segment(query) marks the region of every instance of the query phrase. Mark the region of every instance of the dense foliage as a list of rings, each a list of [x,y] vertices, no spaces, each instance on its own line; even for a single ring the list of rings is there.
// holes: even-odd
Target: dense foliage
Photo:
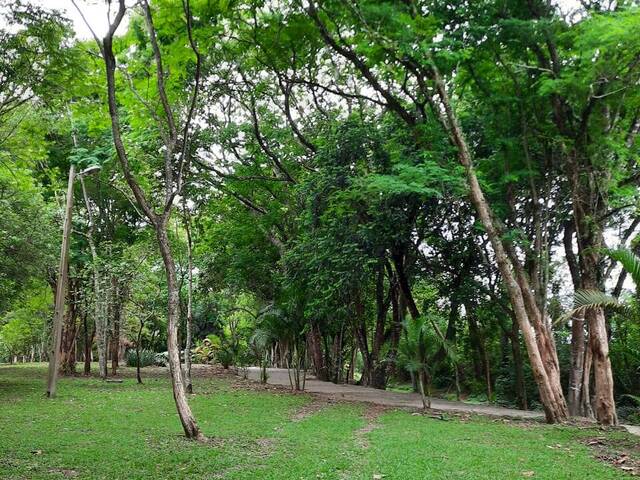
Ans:
[[[169,364],[177,343],[183,359],[240,368],[250,365],[290,368],[293,389],[303,388],[307,370],[323,380],[412,389],[431,395],[472,398],[525,408],[543,407],[550,422],[576,415],[594,416],[602,423],[617,423],[614,401],[640,395],[640,310],[627,271],[607,249],[623,248],[640,255],[638,135],[640,131],[640,8],[633,2],[582,2],[578,11],[567,13],[545,1],[438,2],[381,0],[300,2],[154,0],[125,8],[125,2],[111,2],[111,39],[71,40],[69,22],[58,13],[20,3],[7,9],[7,28],[0,32],[0,45],[7,45],[0,64],[0,330],[0,359],[6,362],[47,358],[64,190],[70,165],[102,167],[98,173],[76,182],[67,303],[63,333],[63,372],[74,373],[76,361],[98,356],[104,378],[109,358],[115,375],[120,361],[145,366],[161,353]],[[639,416],[632,406],[618,412],[630,420]]]

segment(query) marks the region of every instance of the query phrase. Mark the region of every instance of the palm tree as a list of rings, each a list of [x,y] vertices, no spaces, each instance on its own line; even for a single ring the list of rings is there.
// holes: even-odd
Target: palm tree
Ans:
[[[306,373],[305,362],[306,353],[305,348],[304,333],[305,327],[303,319],[291,312],[285,311],[270,304],[259,313],[257,327],[249,343],[260,363],[261,375],[261,382],[266,384],[267,376],[266,368],[268,363],[271,347],[278,343],[286,353],[285,359],[292,390],[304,390]]]
[[[253,334],[249,340],[249,345],[259,362],[260,374],[260,380],[264,385],[267,381],[267,371],[268,357],[270,348],[278,339],[280,332],[280,320],[282,316],[281,311],[269,305],[259,313],[258,318],[257,327]]]
[[[437,319],[424,316],[405,321],[403,325],[403,335],[400,342],[398,358],[399,364],[416,377],[423,406],[426,409],[431,407],[431,387],[432,373],[439,362],[446,362],[455,364],[455,353],[448,342],[437,335],[433,335],[430,328]],[[443,348],[445,352],[444,360],[436,361],[437,354]]]

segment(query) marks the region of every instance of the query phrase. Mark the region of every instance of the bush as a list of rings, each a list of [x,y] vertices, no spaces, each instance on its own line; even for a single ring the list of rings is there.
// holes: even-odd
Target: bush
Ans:
[[[217,362],[221,364],[227,370],[231,364],[232,365],[234,361],[234,356],[232,351],[228,349],[221,349],[216,352],[215,357]]]
[[[206,338],[201,342],[197,342],[196,347],[193,351],[193,362],[199,364],[205,364],[209,363],[213,361],[215,357],[215,348],[210,339]]]
[[[154,358],[153,363],[155,366],[168,367],[169,365],[168,357],[168,353],[166,350],[165,352],[157,353],[154,354]],[[181,351],[180,352],[180,361],[184,363],[184,350],[183,350]]]
[[[143,367],[149,366],[154,364],[155,352],[148,350],[144,349],[140,351],[140,366]],[[128,349],[126,355],[126,363],[128,367],[136,367],[137,363],[137,357],[135,349]]]
[[[168,360],[168,352],[161,352],[163,353],[158,353],[154,354],[154,359],[153,364],[156,366],[167,367],[169,363]]]
[[[626,394],[620,397],[617,403],[617,414],[620,420],[633,425],[640,425],[640,397],[632,395]]]

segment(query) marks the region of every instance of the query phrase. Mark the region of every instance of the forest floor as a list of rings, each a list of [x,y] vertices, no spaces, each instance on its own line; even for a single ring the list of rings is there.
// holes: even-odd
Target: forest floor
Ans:
[[[104,382],[92,377],[61,378],[56,399],[44,398],[46,364],[29,364],[16,366],[0,365],[0,479],[52,479],[59,478],[120,479],[342,479],[384,480],[395,479],[605,479],[626,478],[640,471],[640,442],[626,432],[590,426],[549,426],[534,420],[497,419],[468,413],[422,414],[392,407],[344,401],[323,395],[290,393],[283,385],[260,385],[214,368],[196,369],[191,406],[208,441],[201,444],[185,440],[176,414],[166,369],[143,369],[144,385],[136,385],[134,369],[122,369],[123,383]]]

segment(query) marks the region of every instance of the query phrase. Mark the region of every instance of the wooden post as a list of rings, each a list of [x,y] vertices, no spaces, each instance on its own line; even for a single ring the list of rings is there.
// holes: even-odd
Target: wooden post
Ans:
[[[55,310],[53,324],[53,334],[51,350],[49,361],[49,366],[47,386],[47,397],[51,398],[55,397],[60,355],[62,327],[65,308],[65,294],[68,277],[68,257],[72,218],[73,192],[73,186],[75,174],[75,166],[71,164],[69,174],[62,242],[56,294],[55,303]]]

